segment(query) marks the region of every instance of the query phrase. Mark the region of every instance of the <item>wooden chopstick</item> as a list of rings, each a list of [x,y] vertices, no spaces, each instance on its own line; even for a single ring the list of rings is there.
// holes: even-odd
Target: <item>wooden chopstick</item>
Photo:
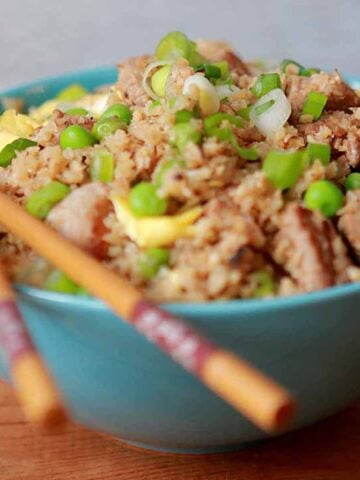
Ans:
[[[195,375],[212,390],[265,431],[274,432],[284,429],[292,420],[295,410],[295,401],[289,392],[242,359],[212,343],[183,320],[164,311],[144,298],[129,282],[107,269],[89,255],[61,236],[44,223],[29,215],[26,211],[0,191],[0,222],[12,233],[20,238],[37,252],[68,275],[76,282],[107,303],[115,313],[130,323],[149,340],[155,344],[186,369]]]
[[[16,303],[15,295],[4,270],[0,264],[0,342],[6,354],[14,387],[26,418],[45,427],[54,427],[66,421],[66,414],[56,388],[50,376],[31,339],[20,311]]]

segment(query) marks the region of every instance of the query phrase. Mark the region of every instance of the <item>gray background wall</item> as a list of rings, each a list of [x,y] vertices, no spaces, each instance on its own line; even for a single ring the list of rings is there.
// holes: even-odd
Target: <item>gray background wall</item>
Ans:
[[[178,29],[185,31],[193,38],[200,36],[229,39],[243,55],[249,58],[277,58],[292,57],[309,66],[337,67],[346,72],[360,75],[360,0],[196,0],[129,0],[0,0],[0,88],[46,75],[88,66],[113,63],[129,55],[152,51],[160,37],[169,30]]]

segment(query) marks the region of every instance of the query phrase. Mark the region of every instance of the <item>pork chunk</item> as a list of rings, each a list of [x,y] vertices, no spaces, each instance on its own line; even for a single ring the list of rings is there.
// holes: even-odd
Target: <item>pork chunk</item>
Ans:
[[[203,39],[199,39],[196,43],[197,47],[197,51],[208,60],[212,62],[216,62],[226,60],[229,64],[230,69],[234,71],[240,75],[246,74],[250,74],[248,66],[236,54],[232,47],[227,42],[221,41],[215,41]]]
[[[285,270],[289,272],[291,276],[304,291],[313,291],[332,286],[341,281],[346,281],[346,268],[350,265],[345,246],[330,222],[317,213],[308,210],[295,202],[287,206],[281,216],[279,223],[279,231],[274,240],[274,249],[273,254],[275,261],[282,265]]]
[[[344,82],[337,71],[331,74],[323,72],[307,77],[295,75],[289,75],[286,79],[285,92],[291,104],[292,110],[292,119],[296,121],[301,114],[307,95],[313,91],[320,92],[327,95],[328,99],[325,108],[328,111],[334,111],[338,110],[345,111],[352,107],[356,107],[360,106],[360,98],[352,88]]]
[[[360,258],[360,190],[355,190],[353,191],[349,191],[346,196],[346,202],[345,206],[340,213],[340,217],[338,225],[340,229],[343,233],[359,258]]]
[[[119,79],[116,87],[124,102],[130,105],[144,106],[149,100],[149,98],[145,92],[142,85],[142,80],[143,74],[146,68],[154,58],[148,55],[143,55],[145,56],[131,57],[118,65],[119,71]]]
[[[94,182],[85,185],[73,191],[63,200],[51,210],[47,218],[48,224],[64,236],[83,249],[88,251],[98,258],[105,258],[107,251],[107,247],[103,239],[106,229],[102,221],[109,212],[111,208],[111,203],[108,197],[108,187],[103,184]]]
[[[326,142],[330,144],[335,154],[339,155],[344,154],[350,167],[357,167],[360,162],[360,120],[359,109],[353,113],[349,113],[338,111],[328,114],[324,114],[321,119],[315,122],[306,124],[301,124],[297,126],[298,131],[305,136],[307,141],[322,143]]]

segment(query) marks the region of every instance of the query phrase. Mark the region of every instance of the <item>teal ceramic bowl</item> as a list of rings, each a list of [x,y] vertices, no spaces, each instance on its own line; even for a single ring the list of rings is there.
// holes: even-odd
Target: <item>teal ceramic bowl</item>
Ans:
[[[109,433],[128,442],[159,450],[198,453],[229,450],[266,438],[264,434],[149,343],[129,326],[120,320],[99,300],[60,295],[31,288],[19,287],[19,303],[34,339],[52,372],[74,419],[90,428]],[[292,429],[310,424],[334,413],[356,399],[360,393],[360,285],[346,285],[314,293],[286,298],[263,300],[247,300],[202,304],[173,304],[164,306],[170,311],[182,316],[219,344],[241,355],[287,387],[296,395],[299,403],[298,415]],[[60,89],[73,82],[79,82],[90,88],[115,81],[116,73],[114,66],[96,69],[48,79],[5,91],[2,96],[22,96],[28,106],[36,105],[55,95]],[[0,354],[0,374],[6,378],[8,373]]]

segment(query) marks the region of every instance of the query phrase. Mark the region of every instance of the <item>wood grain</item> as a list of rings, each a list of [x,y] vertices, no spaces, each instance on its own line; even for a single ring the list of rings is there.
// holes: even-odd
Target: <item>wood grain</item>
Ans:
[[[108,437],[73,426],[61,431],[46,434],[25,423],[14,396],[7,385],[0,383],[0,480],[189,480],[360,480],[360,402],[336,416],[309,428],[257,446],[232,454],[203,456],[170,455],[154,453],[129,447]]]

